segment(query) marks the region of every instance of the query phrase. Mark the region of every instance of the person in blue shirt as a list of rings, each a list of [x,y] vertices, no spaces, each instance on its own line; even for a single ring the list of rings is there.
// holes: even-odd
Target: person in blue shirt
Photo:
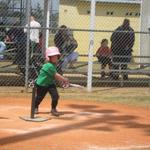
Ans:
[[[0,60],[3,60],[4,58],[4,53],[3,55],[5,48],[6,50],[6,46],[4,42],[2,41],[0,41]]]

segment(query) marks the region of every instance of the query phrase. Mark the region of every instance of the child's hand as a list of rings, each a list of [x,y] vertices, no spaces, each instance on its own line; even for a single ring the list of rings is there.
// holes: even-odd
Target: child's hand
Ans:
[[[63,88],[68,88],[70,83],[69,84],[69,80],[66,78],[64,78],[63,82],[63,86],[62,84]]]
[[[70,84],[68,79],[64,77],[58,73],[55,74],[55,79],[62,82],[62,86],[65,87],[69,87],[69,83]]]
[[[69,80],[66,78],[65,77],[63,83],[66,84],[70,85],[69,84]]]

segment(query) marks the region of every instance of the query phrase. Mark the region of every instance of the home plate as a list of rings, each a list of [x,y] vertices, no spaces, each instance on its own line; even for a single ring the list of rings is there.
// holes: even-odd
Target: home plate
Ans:
[[[23,116],[25,117],[18,117],[21,119],[26,121],[37,122],[43,122],[49,120],[51,118],[47,118],[37,117],[39,116],[32,118],[28,116]]]

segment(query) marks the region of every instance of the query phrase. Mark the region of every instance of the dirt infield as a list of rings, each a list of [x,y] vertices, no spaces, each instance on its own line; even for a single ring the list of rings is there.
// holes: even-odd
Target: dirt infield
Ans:
[[[90,101],[86,102],[86,101],[67,100],[61,99],[59,103],[59,109],[63,114],[59,117],[53,117],[49,114],[50,108],[49,110],[50,103],[48,97],[44,100],[40,108],[40,112],[37,116],[50,118],[49,120],[44,122],[28,122],[21,119],[18,117],[30,116],[30,97],[26,97],[22,98],[17,96],[13,98],[8,96],[0,100],[0,150],[126,150],[138,150],[144,149],[149,150],[150,148],[150,109],[147,107],[138,107],[130,106],[119,104],[100,103],[95,101],[94,102]]]

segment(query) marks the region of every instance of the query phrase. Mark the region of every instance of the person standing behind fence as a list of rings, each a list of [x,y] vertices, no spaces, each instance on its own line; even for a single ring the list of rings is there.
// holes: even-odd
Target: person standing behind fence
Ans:
[[[66,39],[64,37],[65,32],[67,28],[67,26],[63,25],[61,25],[58,30],[56,34],[55,35],[54,40],[55,46],[59,49],[60,53],[63,53],[63,46]]]
[[[13,26],[15,27],[10,28],[7,33],[7,38],[6,38],[8,41],[13,42],[14,48],[16,48],[15,52],[16,52],[15,58],[14,59],[13,64],[15,64],[19,65],[19,67],[20,69],[20,66],[24,66],[25,68],[24,64],[25,66],[26,56],[26,35],[23,30],[24,29],[19,27],[20,25],[19,21],[18,23],[17,21]]]
[[[40,104],[44,98],[48,91],[51,96],[52,100],[51,109],[51,114],[55,116],[59,116],[59,113],[56,108],[58,103],[59,95],[55,84],[55,80],[57,80],[63,82],[62,84],[65,86],[69,85],[69,82],[67,78],[65,78],[56,71],[56,64],[58,60],[58,55],[59,57],[60,53],[57,47],[48,47],[46,51],[46,58],[48,62],[43,65],[41,69],[37,79],[36,81],[37,95],[35,99],[35,113],[38,113],[38,109]]]
[[[58,33],[56,33],[54,40],[55,45],[59,48],[61,55],[60,59],[59,60],[58,67],[58,71],[59,69],[61,73],[63,73],[67,67],[68,64],[70,68],[73,68],[74,67],[74,63],[76,62],[78,57],[78,53],[74,51],[78,46],[78,44],[73,35],[73,33],[67,26],[63,25],[62,25],[58,31]]]
[[[22,28],[19,28],[15,31],[17,32],[15,36],[15,45],[17,46],[15,46],[17,50],[16,52],[17,52],[14,62],[14,64],[17,64],[19,68],[25,68],[26,58],[26,39],[27,39],[26,35],[23,30]],[[23,72],[21,71],[24,75],[25,73],[25,69],[22,70],[24,70]]]
[[[66,38],[65,40],[64,36],[66,33],[65,34],[67,27],[68,26],[62,25],[61,25],[55,35],[54,39],[54,43],[55,45],[59,50],[61,54],[61,58],[59,60],[57,65],[57,69],[60,74],[63,74],[62,67],[63,60],[64,54],[65,50],[64,52],[64,47],[63,46],[65,42]]]
[[[131,60],[132,52],[132,48],[134,44],[135,38],[134,30],[131,28],[130,24],[130,20],[128,19],[124,19],[123,24],[116,29],[113,33],[111,37],[111,43],[112,41],[111,47],[113,56],[112,63],[113,61],[113,65],[112,67],[114,71],[113,70],[111,78],[117,80],[119,78],[119,74],[117,70],[119,70],[119,67],[123,70],[125,71],[126,70],[128,66],[128,64]],[[125,72],[123,74],[123,79],[126,80],[128,79],[128,74]]]
[[[71,28],[66,28],[66,30],[64,34],[63,34],[65,41],[63,45],[63,51],[64,49],[62,56],[61,60],[62,58],[63,60],[62,67],[62,71],[66,71],[65,70],[67,67],[71,69],[74,69],[75,68],[74,65],[78,58],[78,54],[79,56],[78,52],[75,51],[78,46],[78,44],[75,38],[74,37],[73,32],[69,29]]]
[[[107,65],[109,66],[109,68],[110,70],[112,66],[111,57],[111,50],[108,46],[108,40],[106,39],[102,39],[101,44],[101,45],[97,51],[96,54],[97,57],[99,62],[101,63],[101,71],[102,69],[101,74],[101,78],[104,79],[105,77],[105,71],[104,71]]]
[[[30,32],[30,54],[31,56],[29,57],[32,57],[33,53],[37,52],[39,47],[39,41],[40,33],[40,29],[39,28],[41,27],[40,23],[35,20],[35,16],[32,15],[30,18],[30,29],[31,27]],[[27,28],[25,28],[24,30],[25,34],[27,32]],[[26,27],[28,26],[27,24]]]
[[[29,57],[29,63],[31,67],[32,65],[32,67],[29,71],[29,78],[31,79],[35,79],[37,76],[36,69],[33,64],[37,63],[33,54],[35,53],[39,53],[39,48],[40,48],[39,44],[40,40],[40,28],[41,26],[39,22],[37,22],[35,16],[32,15],[30,18],[30,42]],[[27,32],[27,28],[25,28],[24,30],[25,34]],[[25,26],[28,27],[28,25]]]

